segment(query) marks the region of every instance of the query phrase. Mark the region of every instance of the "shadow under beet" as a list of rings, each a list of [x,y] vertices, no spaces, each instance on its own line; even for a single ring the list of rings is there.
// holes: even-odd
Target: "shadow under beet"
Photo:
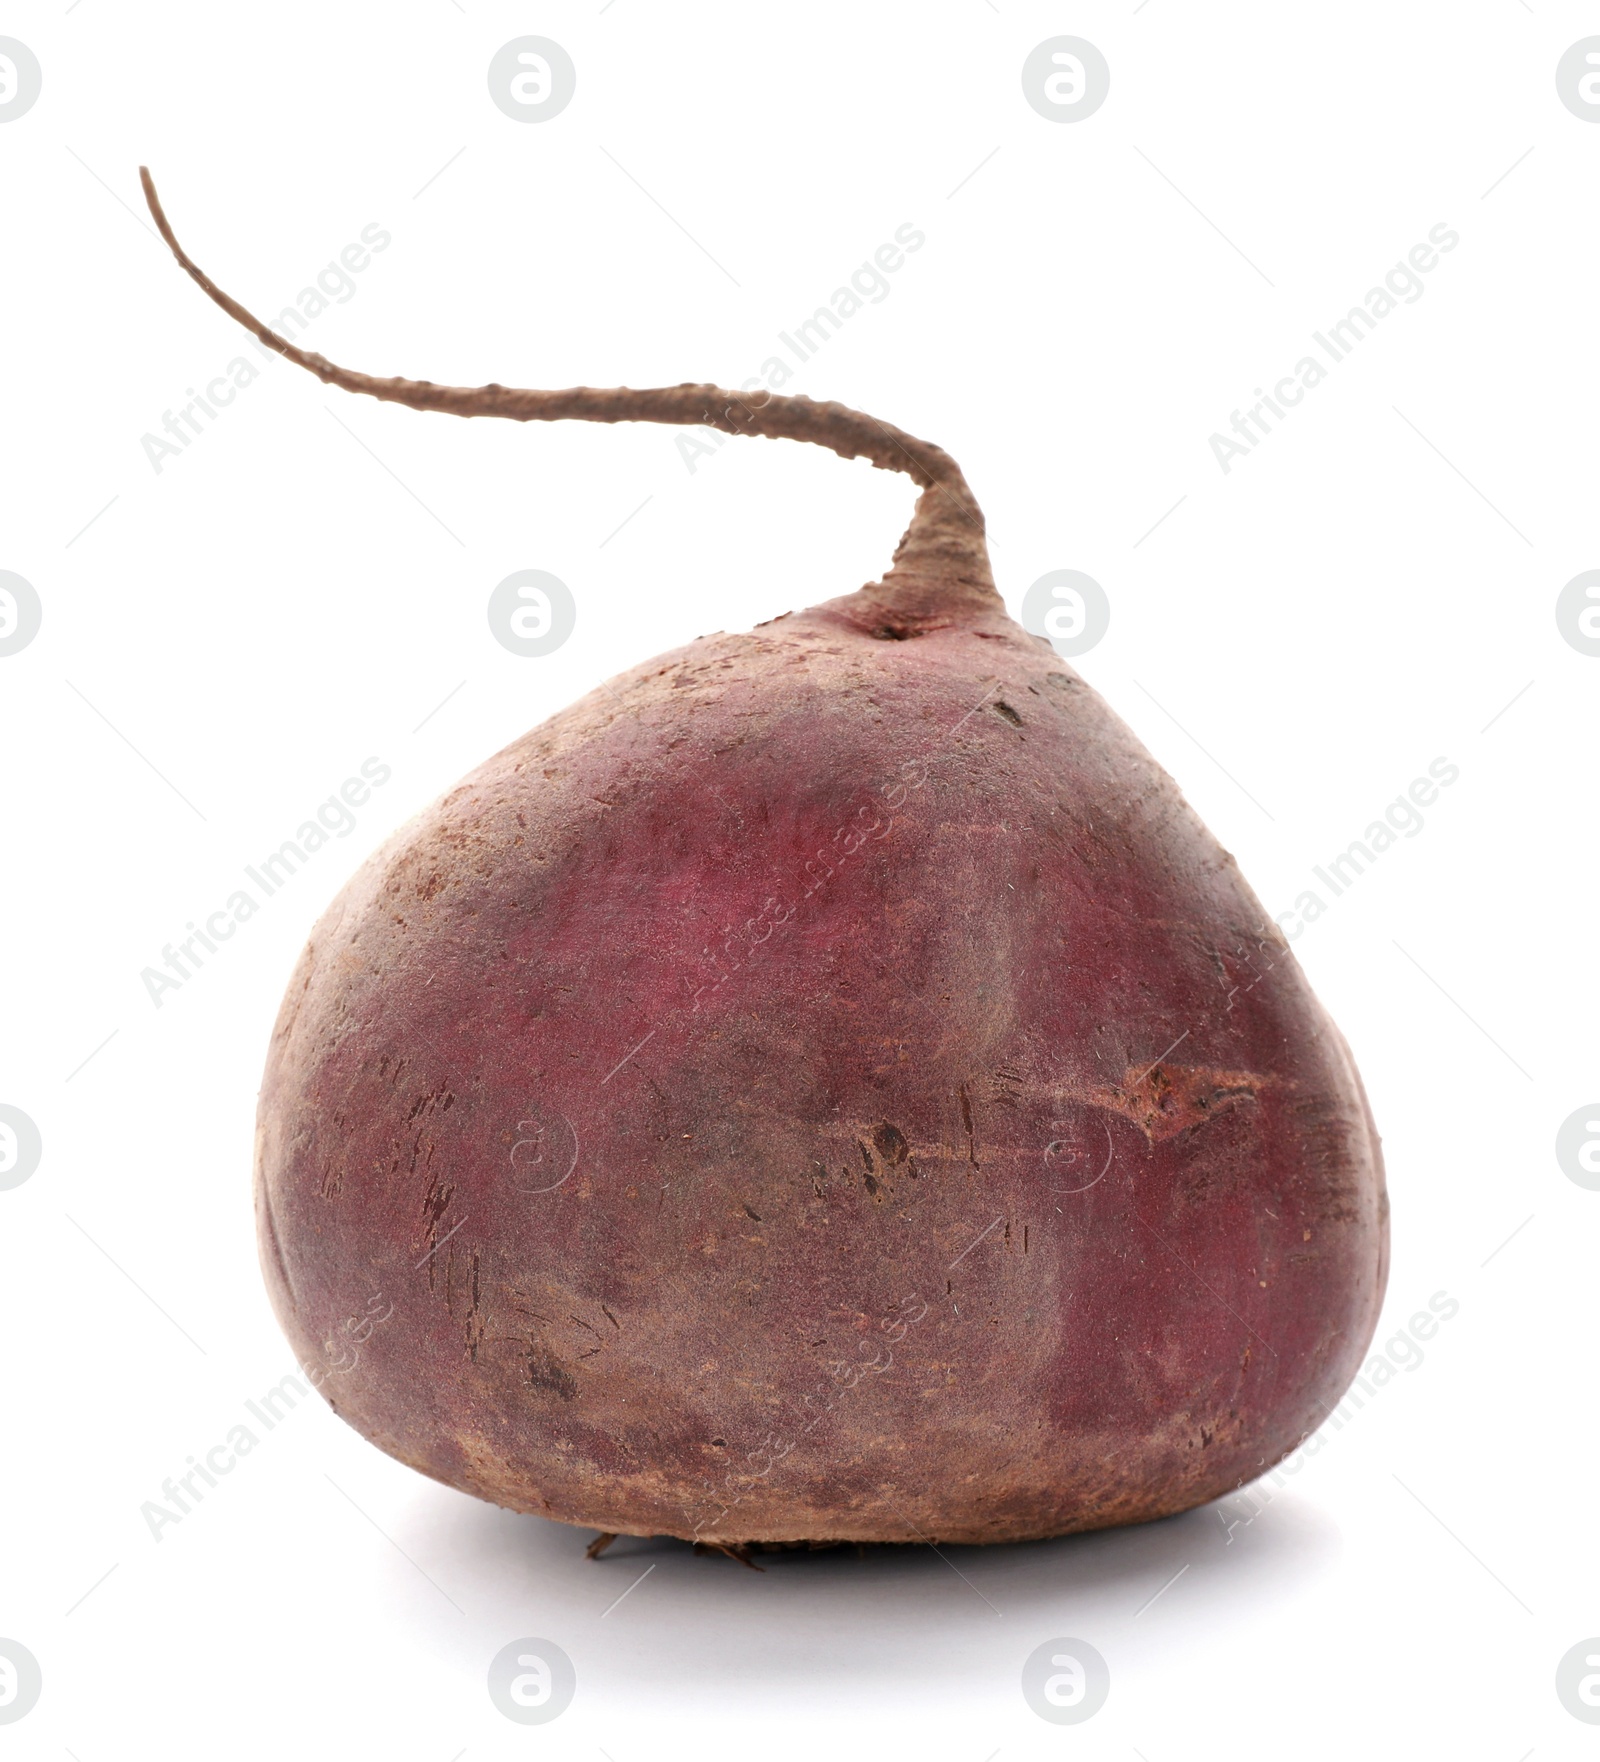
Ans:
[[[468,1618],[468,1633],[443,1599],[425,1641],[472,1671],[513,1638],[537,1635],[554,1641],[572,1656],[580,1677],[602,1700],[730,1694],[801,1686],[851,1695],[881,1686],[995,1685],[1010,1695],[1023,1658],[1048,1639],[1069,1634],[1091,1642],[1119,1669],[1158,1669],[1167,1654],[1295,1600],[1340,1557],[1340,1531],[1316,1504],[1286,1492],[1258,1508],[1241,1496],[1155,1523],[1040,1542],[979,1546],[891,1545],[763,1552],[752,1557],[761,1570],[674,1539],[619,1536],[597,1560],[585,1557],[594,1532],[496,1510],[445,1491],[428,1491],[399,1540],[419,1550]]]

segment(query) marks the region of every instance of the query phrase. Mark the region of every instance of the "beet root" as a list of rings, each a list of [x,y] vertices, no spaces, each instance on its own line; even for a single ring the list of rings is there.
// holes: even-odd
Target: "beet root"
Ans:
[[[1386,1271],[1387,1209],[1378,1144],[1354,1065],[1276,928],[1164,772],[1078,675],[1007,617],[990,580],[977,504],[946,454],[838,407],[685,387],[625,393],[470,391],[355,375],[293,349],[216,289],[178,252],[202,287],[280,352],[349,389],[463,414],[714,422],[732,432],[805,437],[909,471],[924,489],[910,530],[883,581],[742,635],[708,637],[617,678],[490,759],[367,861],[311,935],[272,1038],[258,1119],[257,1204],[267,1285],[293,1349],[341,1416],[398,1460],[496,1504],[610,1532],[706,1541],[1010,1541],[1151,1519],[1198,1505],[1258,1476],[1323,1421],[1349,1384],[1375,1325]]]

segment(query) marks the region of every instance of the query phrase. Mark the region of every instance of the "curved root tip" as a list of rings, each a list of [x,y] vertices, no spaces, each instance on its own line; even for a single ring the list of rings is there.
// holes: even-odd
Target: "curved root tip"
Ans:
[[[730,434],[811,442],[847,458],[865,457],[876,467],[910,475],[922,491],[889,573],[869,591],[866,615],[898,614],[919,627],[1002,611],[990,571],[981,512],[957,465],[942,449],[841,404],[762,390],[760,401],[713,386],[685,383],[677,387],[603,390],[582,387],[561,391],[509,389],[495,384],[470,389],[402,378],[381,378],[341,367],[286,340],[224,291],[183,250],[166,216],[148,167],[140,166],[140,179],[149,211],[174,258],[213,302],[267,346],[327,384],[415,409],[525,421],[654,422],[677,426],[709,426]]]

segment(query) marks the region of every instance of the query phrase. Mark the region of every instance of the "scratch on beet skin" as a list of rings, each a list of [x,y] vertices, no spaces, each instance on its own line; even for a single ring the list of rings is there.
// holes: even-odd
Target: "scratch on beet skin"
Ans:
[[[439,1223],[450,1205],[455,1190],[453,1185],[444,1184],[438,1176],[433,1176],[423,1200],[422,1209],[425,1227],[429,1291],[435,1290],[435,1269],[438,1257],[435,1251],[440,1244]]]
[[[1114,1110],[1138,1126],[1152,1144],[1163,1142],[1186,1130],[1202,1125],[1231,1107],[1257,1101],[1258,1093],[1276,1080],[1257,1073],[1157,1064],[1145,1070],[1130,1066],[1122,1084],[1095,1091],[1085,1098],[1092,1104]]]
[[[968,1145],[968,1160],[975,1171],[981,1167],[977,1155],[974,1122],[972,1110],[966,1088],[963,1083],[958,1088],[962,1117]]]
[[[470,1252],[468,1285],[469,1291],[469,1307],[464,1322],[465,1338],[469,1361],[475,1364],[478,1358],[478,1349],[484,1337],[485,1329],[481,1312],[480,1257],[479,1251],[475,1249]]]

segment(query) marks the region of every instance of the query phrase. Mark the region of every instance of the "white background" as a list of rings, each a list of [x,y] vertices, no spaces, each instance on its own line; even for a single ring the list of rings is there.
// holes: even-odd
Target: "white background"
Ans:
[[[0,1742],[15,1757],[375,1755],[398,1759],[700,1755],[1134,1758],[1592,1755],[1596,1735],[1556,1700],[1557,1660],[1600,1628],[1600,1556],[1593,1533],[1599,1200],[1557,1167],[1557,1126],[1594,1097],[1594,739],[1600,668],[1558,633],[1555,595],[1598,556],[1595,312],[1600,135],[1557,101],[1556,60],[1600,15],[1564,0],[1217,4],[810,0],[805,6],[414,0],[297,9],[14,0],[0,21],[43,65],[41,101],[0,133],[5,361],[0,555],[44,600],[39,639],[0,665],[6,952],[0,1093],[43,1131],[40,1171],[0,1201],[5,1520],[0,1529],[0,1631],[38,1656],[44,1697]],[[795,446],[732,442],[691,475],[670,431],[454,422],[346,397],[278,364],[158,475],[140,438],[248,348],[175,268],[141,216],[141,159],[195,256],[246,304],[274,313],[373,221],[394,238],[307,342],[351,366],[467,384],[738,382],[908,220],[929,242],[788,388],[849,401],[949,447],[985,505],[1008,603],[1047,569],[1084,569],[1111,597],[1111,632],[1079,665],[1169,769],[1275,913],[1441,755],[1461,778],[1295,945],[1362,1065],[1389,1158],[1395,1257],[1377,1353],[1441,1290],[1460,1312],[1245,1525],[1209,1509],[1147,1528],[1022,1547],[781,1558],[764,1573],[634,1540],[587,1564],[583,1533],[498,1511],[414,1476],[308,1402],[159,1543],[139,1509],[292,1367],[257,1278],[248,1186],[255,1085],[282,984],[312,921],[365,852],[482,758],[602,679],[658,651],[846,591],[879,573],[910,511],[907,481]],[[158,1011],[138,975],[373,754],[394,776],[336,841]],[[1207,441],[1442,221],[1461,243],[1281,427],[1224,475]],[[492,642],[483,608],[496,581],[529,566],[561,575],[578,600],[576,635],[549,659],[517,659]],[[484,1689],[490,1657],[528,1634],[560,1643],[578,1670],[572,1709],[536,1731],[507,1723]],[[561,42],[579,70],[569,110],[526,127],[490,104],[484,70],[502,42],[531,31]],[[1111,1698],[1087,1725],[1048,1726],[1022,1700],[1021,1662],[1053,1636],[1083,1637],[1109,1661]],[[1063,31],[1090,39],[1111,64],[1110,100],[1072,127],[1036,116],[1018,78],[1028,51]]]

